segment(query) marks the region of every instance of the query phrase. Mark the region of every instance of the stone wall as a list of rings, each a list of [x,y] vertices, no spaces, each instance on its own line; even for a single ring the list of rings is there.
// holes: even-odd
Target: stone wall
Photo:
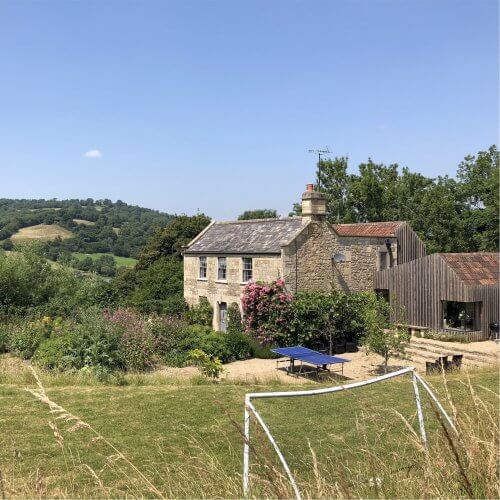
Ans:
[[[297,238],[283,248],[283,263],[285,284],[291,293],[303,290],[317,290],[330,291],[334,288],[349,292],[356,292],[373,290],[373,281],[374,273],[378,268],[378,255],[380,250],[386,250],[385,238],[365,238],[339,237],[327,222],[309,222]],[[343,263],[335,263],[332,259],[333,254],[342,254],[345,259]],[[391,245],[395,263],[397,247],[396,239],[392,239]]]
[[[226,281],[218,281],[217,276],[218,256],[207,256],[207,279],[199,279],[199,256],[186,254],[184,258],[184,297],[189,306],[199,303],[200,297],[206,297],[214,309],[214,315],[213,328],[218,330],[220,326],[219,317],[219,304],[224,301],[228,306],[234,302],[241,306],[241,296],[245,285],[242,281],[242,256],[226,256],[227,266]],[[253,260],[253,280],[269,282],[283,276],[281,256],[277,255],[249,255]]]

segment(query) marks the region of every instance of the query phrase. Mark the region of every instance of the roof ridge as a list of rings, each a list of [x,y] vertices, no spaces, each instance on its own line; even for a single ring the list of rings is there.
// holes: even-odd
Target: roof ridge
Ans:
[[[377,224],[402,224],[406,222],[407,221],[377,221],[375,222],[363,222],[343,223],[335,223],[332,225],[337,226],[358,225]]]
[[[216,221],[215,224],[238,224],[242,223],[244,224],[249,223],[272,222],[281,222],[296,221],[300,221],[303,219],[300,217],[287,217],[285,218],[274,218],[254,219],[244,220],[222,221]]]

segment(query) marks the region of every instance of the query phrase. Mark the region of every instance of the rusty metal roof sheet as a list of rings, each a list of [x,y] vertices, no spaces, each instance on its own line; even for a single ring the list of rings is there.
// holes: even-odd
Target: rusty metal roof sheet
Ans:
[[[405,222],[397,221],[391,221],[387,222],[370,222],[364,223],[342,224],[333,224],[333,227],[339,236],[366,237],[395,237],[397,229]]]
[[[486,286],[497,285],[499,282],[500,253],[477,252],[475,253],[441,253],[439,254],[463,282],[467,285],[484,285]]]

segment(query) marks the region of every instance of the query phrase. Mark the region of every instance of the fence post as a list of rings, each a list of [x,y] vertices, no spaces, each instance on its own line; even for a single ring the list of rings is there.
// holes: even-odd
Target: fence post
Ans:
[[[243,467],[243,493],[244,497],[248,497],[249,483],[249,455],[250,425],[250,414],[248,410],[247,404],[249,403],[248,395],[245,399],[244,422],[244,444]]]
[[[412,379],[415,395],[419,425],[421,437],[424,446],[427,451],[427,440],[422,409],[419,391],[417,383],[417,379],[414,370],[412,373]]]

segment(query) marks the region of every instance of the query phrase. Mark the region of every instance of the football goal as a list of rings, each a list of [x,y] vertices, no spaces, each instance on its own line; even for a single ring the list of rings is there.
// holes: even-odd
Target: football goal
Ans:
[[[408,367],[374,378],[345,385],[313,390],[252,393],[248,393],[245,397],[244,420],[244,443],[243,466],[243,494],[248,497],[249,487],[250,443],[250,420],[252,415],[261,427],[276,452],[298,500],[302,497],[292,473],[284,456],[265,422],[251,401],[262,398],[280,398],[303,397],[327,394],[349,390],[385,381],[397,377],[408,375],[412,376],[413,387],[418,419],[419,430],[423,445],[427,450],[427,439],[419,389],[419,383],[434,402],[453,432],[458,433],[454,423],[428,385],[416,371],[415,367]]]

